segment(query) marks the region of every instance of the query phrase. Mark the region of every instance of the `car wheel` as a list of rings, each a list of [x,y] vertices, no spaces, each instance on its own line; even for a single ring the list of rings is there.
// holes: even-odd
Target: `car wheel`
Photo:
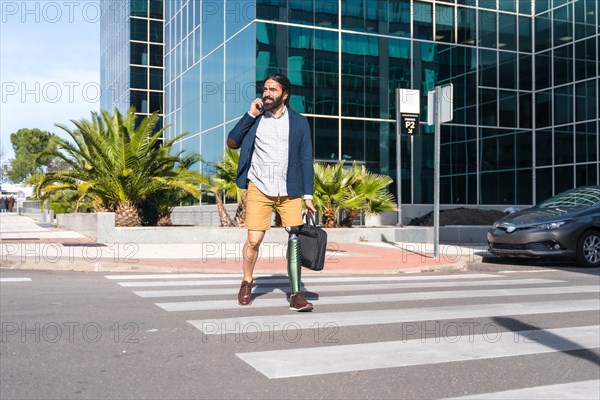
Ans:
[[[600,232],[594,231],[586,231],[579,239],[577,247],[576,260],[578,265],[584,267],[600,267]]]

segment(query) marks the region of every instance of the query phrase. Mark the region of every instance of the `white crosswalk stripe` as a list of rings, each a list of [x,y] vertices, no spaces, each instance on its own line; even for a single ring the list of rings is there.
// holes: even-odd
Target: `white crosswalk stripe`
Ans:
[[[287,278],[280,276],[255,276],[254,301],[250,307],[239,307],[236,297],[240,280],[225,274],[115,275],[105,276],[124,288],[129,288],[140,298],[169,300],[153,303],[165,311],[182,313],[184,319],[201,332],[204,340],[235,335],[281,332],[312,332],[334,328],[346,332],[370,326],[393,327],[401,340],[380,340],[376,337],[362,337],[359,343],[314,342],[291,349],[288,342],[257,351],[251,346],[235,347],[235,356],[269,379],[296,378],[357,371],[390,370],[397,368],[416,368],[445,363],[471,363],[482,360],[490,361],[539,355],[549,355],[575,351],[597,351],[600,347],[600,282],[596,276],[582,284],[574,284],[562,279],[546,279],[540,276],[495,273],[487,274],[356,276],[306,276],[303,280],[306,297],[316,306],[313,313],[297,313],[288,311],[284,292],[289,291]],[[583,380],[576,382],[490,392],[461,398],[535,399],[552,398],[599,398],[600,380]],[[536,328],[536,324],[523,323],[520,327],[493,324],[499,317],[518,322],[534,317],[540,320],[552,320],[553,315],[560,314],[573,316],[582,315],[587,322],[564,327]],[[442,327],[433,335],[421,328],[432,322]]]
[[[387,284],[386,283],[343,285],[315,285],[305,286],[304,290],[314,292],[345,292],[394,289],[413,288],[450,287],[490,286],[513,285],[524,285],[548,283],[560,283],[565,281],[542,279],[522,279],[520,280],[496,280],[474,281],[448,282],[391,283]],[[141,297],[176,297],[199,296],[230,295],[236,297],[238,290],[237,286],[232,288],[179,290],[135,291],[134,293]],[[272,292],[285,292],[280,288],[275,288],[263,286],[258,286],[253,289],[253,294],[262,294]]]
[[[423,365],[427,364],[514,356],[600,347],[600,325],[579,327],[530,331],[521,331],[516,334],[501,334],[494,332],[490,338],[485,335],[475,335],[467,340],[449,342],[432,338],[421,340],[367,343],[348,345],[241,353],[236,355],[269,378],[283,378],[362,370]],[[302,368],[309,364],[312,368]]]
[[[523,304],[508,303],[504,304],[468,305],[455,306],[380,310],[375,313],[371,310],[363,311],[352,311],[333,313],[320,313],[308,316],[295,314],[279,315],[275,323],[272,316],[258,316],[203,320],[192,320],[188,321],[206,334],[241,333],[250,328],[265,332],[292,328],[307,329],[325,326],[335,320],[335,327],[399,323],[423,320],[423,316],[427,316],[427,320],[446,320],[464,318],[475,318],[510,315],[545,314],[561,312],[600,311],[600,302],[594,299],[587,300],[544,302],[535,302]],[[460,327],[461,331],[469,326]],[[407,338],[411,335],[407,332]]]
[[[473,290],[438,291],[372,294],[365,295],[333,296],[321,298],[316,298],[307,294],[306,298],[318,305],[355,304],[378,303],[423,300],[499,297],[524,296],[575,293],[598,293],[598,286],[590,285],[576,286],[533,288],[489,289]],[[239,307],[237,300],[198,300],[200,301],[155,303],[167,311],[190,311],[234,309]],[[282,303],[280,299],[265,299],[252,304],[253,308],[280,307]]]
[[[532,400],[551,400],[555,399],[566,400],[596,400],[600,398],[600,380],[589,380],[587,381],[575,382],[563,384],[549,385],[491,393],[487,393],[487,398],[497,400],[521,400],[525,399]],[[481,395],[448,398],[447,400],[481,400]]]
[[[5,283],[24,282],[29,282],[33,280],[31,278],[23,277],[14,277],[12,278],[0,278],[0,282]]]

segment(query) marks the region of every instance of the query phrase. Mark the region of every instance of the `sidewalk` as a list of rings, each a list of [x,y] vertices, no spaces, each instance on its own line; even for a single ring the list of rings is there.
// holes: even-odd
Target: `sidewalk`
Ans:
[[[6,213],[0,213],[0,268],[118,272],[183,272],[224,273],[240,274],[242,269],[242,243],[214,243],[208,238],[204,242],[171,244],[99,243],[77,232],[61,230],[52,225],[39,223],[27,217]],[[433,244],[376,242],[338,243],[329,242],[327,251],[324,270],[318,273],[303,268],[303,274],[349,273],[353,274],[410,273],[436,271],[465,270],[468,263],[478,260],[486,250],[485,245],[440,245],[440,257],[436,260],[433,255]],[[263,242],[255,271],[259,273],[286,273],[285,253],[287,237],[282,237],[280,242]]]

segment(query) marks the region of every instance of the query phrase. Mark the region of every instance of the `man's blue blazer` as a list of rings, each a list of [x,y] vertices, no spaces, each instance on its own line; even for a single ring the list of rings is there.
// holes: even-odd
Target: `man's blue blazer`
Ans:
[[[288,196],[295,197],[313,194],[314,184],[313,149],[310,129],[308,121],[305,117],[288,107],[289,119],[289,142],[287,176],[286,180]],[[263,115],[254,118],[246,113],[228,134],[227,144],[229,148],[236,149],[241,148],[236,180],[237,186],[242,189],[246,189],[248,185],[248,174],[251,164],[257,128]]]

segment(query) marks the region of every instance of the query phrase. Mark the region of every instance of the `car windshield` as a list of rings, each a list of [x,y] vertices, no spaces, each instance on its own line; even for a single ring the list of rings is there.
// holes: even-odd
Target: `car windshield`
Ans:
[[[583,208],[590,207],[600,202],[600,186],[594,187],[586,187],[573,189],[565,192],[541,202],[538,206],[538,208]]]

